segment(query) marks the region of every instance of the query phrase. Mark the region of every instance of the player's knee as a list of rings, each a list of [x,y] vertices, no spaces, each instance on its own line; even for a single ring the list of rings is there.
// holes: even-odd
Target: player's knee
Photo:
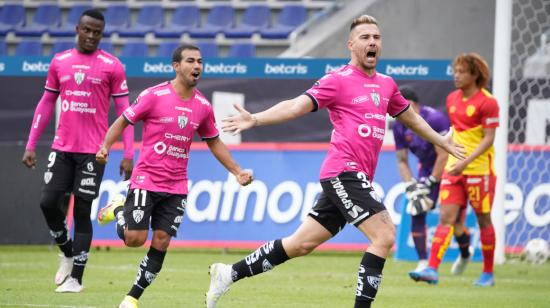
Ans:
[[[48,211],[53,209],[57,209],[58,205],[58,201],[62,194],[62,193],[55,192],[49,191],[44,191],[42,194],[40,204],[42,211]]]
[[[383,230],[380,230],[372,240],[372,244],[385,250],[389,251],[394,245],[395,244],[396,232],[395,226],[391,225],[387,225]]]
[[[142,236],[141,234],[133,232],[129,231],[131,232],[126,232],[125,235],[124,241],[126,246],[131,247],[139,247],[143,246],[146,241],[147,237],[146,235]]]

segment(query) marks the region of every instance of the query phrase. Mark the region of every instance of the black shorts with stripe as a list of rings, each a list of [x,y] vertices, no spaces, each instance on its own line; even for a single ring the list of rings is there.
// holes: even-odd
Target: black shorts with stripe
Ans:
[[[365,174],[361,172],[344,172],[335,177],[321,180],[321,185],[323,190],[314,206],[311,210],[308,215],[317,221],[335,236],[347,223],[357,226],[373,215],[386,209],[381,200],[377,195]]]

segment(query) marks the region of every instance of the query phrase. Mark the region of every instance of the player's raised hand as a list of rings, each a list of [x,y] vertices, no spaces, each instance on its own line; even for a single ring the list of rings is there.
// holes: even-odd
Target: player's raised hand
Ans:
[[[35,169],[37,161],[36,158],[36,151],[26,150],[22,158],[22,163],[29,168],[34,169]]]
[[[96,154],[96,161],[101,164],[106,164],[108,160],[108,150],[104,147],[102,146],[98,152]]]
[[[240,185],[245,186],[249,184],[253,181],[253,174],[252,170],[248,169],[246,169],[241,171],[236,175],[237,181],[238,181]]]
[[[237,134],[245,130],[252,128],[256,123],[256,119],[246,110],[238,104],[233,104],[234,108],[240,113],[226,118],[222,120],[222,125],[221,127],[224,132],[228,132],[233,134]]]
[[[133,167],[133,160],[131,159],[122,159],[120,165],[119,174],[122,175],[124,174],[124,180],[126,180],[130,179],[132,173]],[[96,154],[96,158],[97,160],[97,156]]]

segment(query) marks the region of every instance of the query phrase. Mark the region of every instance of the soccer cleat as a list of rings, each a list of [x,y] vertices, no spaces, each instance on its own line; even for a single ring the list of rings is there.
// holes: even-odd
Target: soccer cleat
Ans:
[[[461,255],[458,255],[457,258],[453,264],[451,268],[451,273],[454,275],[461,275],[465,270],[472,258],[474,253],[473,248],[474,247],[470,246],[469,251],[469,257],[465,258],[462,258]]]
[[[118,194],[120,195],[117,195],[107,203],[107,205],[100,209],[97,218],[97,220],[100,225],[104,225],[114,220],[115,220],[115,213],[114,213],[116,208],[124,206],[125,201],[126,199],[124,195]]]
[[[72,277],[68,277],[64,282],[63,284],[56,288],[55,292],[60,293],[78,293],[82,291],[83,287],[76,279]]]
[[[131,296],[127,295],[125,297],[118,307],[121,308],[138,308],[138,300]]]
[[[418,272],[428,267],[428,260],[424,259],[420,259],[418,263],[416,269],[415,268],[414,272]]]
[[[58,270],[56,273],[54,280],[55,284],[58,286],[64,283],[66,279],[70,276],[72,270],[73,264],[73,257],[68,258],[70,257],[61,256],[60,258],[60,262]]]
[[[495,284],[494,277],[493,273],[490,273],[482,272],[478,280],[475,282],[474,283],[475,286],[487,287],[494,286]]]
[[[221,296],[229,290],[229,286],[233,283],[232,276],[232,266],[220,263],[213,263],[209,268],[210,280],[211,278],[209,289],[206,295],[206,308],[212,308],[216,307],[217,302]]]
[[[436,269],[429,267],[427,267],[419,271],[413,271],[409,272],[409,274],[410,278],[416,281],[423,281],[428,283],[429,284],[437,284],[438,282],[438,273]]]

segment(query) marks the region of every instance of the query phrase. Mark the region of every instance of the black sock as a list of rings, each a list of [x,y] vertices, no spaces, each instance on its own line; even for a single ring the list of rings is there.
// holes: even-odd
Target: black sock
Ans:
[[[234,282],[243,278],[253,276],[270,270],[274,267],[285,262],[289,259],[282,245],[282,241],[280,239],[272,241],[266,243],[260,247],[254,252],[232,266],[233,271],[232,276]]]
[[[358,271],[358,282],[356,292],[355,304],[354,308],[363,308],[370,307],[372,302],[374,300],[382,279],[382,271],[386,260],[366,251],[360,263]]]
[[[42,198],[40,206],[50,231],[50,233],[57,245],[63,253],[65,257],[72,257],[73,250],[72,245],[72,241],[68,233],[65,216],[58,205],[59,200],[64,196],[63,193],[46,191],[42,193]]]
[[[50,230],[50,233],[54,239],[57,245],[60,249],[64,255],[65,257],[69,258],[73,256],[73,243],[71,239],[68,234],[67,228],[65,226],[62,230],[58,231],[56,231]]]
[[[133,297],[137,299],[141,296],[145,288],[149,286],[153,281],[161,270],[162,266],[166,253],[166,251],[160,251],[152,247],[150,247],[149,251],[140,264],[136,279],[128,295]]]
[[[73,254],[74,258],[72,271],[70,276],[77,279],[80,284],[82,284],[82,280],[83,274],[88,258],[88,256],[92,239],[92,233],[79,233],[75,232],[75,239],[73,247]]]
[[[456,236],[455,239],[457,241],[459,248],[461,256],[463,259],[469,258],[470,254],[469,250],[470,242],[470,236],[469,234],[466,230],[462,235]]]
[[[125,236],[124,232],[126,225],[126,224],[123,213],[123,207],[121,206],[116,208],[115,207],[114,213],[116,221],[116,229],[118,237],[124,241],[125,241]]]

